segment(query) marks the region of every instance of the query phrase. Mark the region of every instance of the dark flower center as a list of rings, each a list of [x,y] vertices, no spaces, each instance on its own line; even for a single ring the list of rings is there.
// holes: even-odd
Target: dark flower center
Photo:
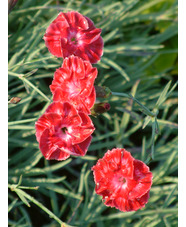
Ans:
[[[127,180],[123,177],[121,175],[118,179],[119,182],[121,183],[125,183],[126,181]]]
[[[68,131],[66,127],[62,127],[64,128],[61,128],[62,131],[65,135],[66,131]]]
[[[71,39],[71,43],[72,42],[75,44],[77,44],[77,40],[76,37],[72,37]]]

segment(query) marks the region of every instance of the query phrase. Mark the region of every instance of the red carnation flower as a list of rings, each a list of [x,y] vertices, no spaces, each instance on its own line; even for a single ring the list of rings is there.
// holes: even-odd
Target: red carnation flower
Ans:
[[[152,184],[152,174],[149,170],[149,167],[141,161],[134,159],[129,152],[124,149],[118,148],[116,149],[108,150],[102,159],[99,159],[96,165],[92,167],[94,178],[96,185],[95,190],[97,194],[103,196],[104,204],[108,206],[114,207],[122,211],[135,211],[145,206],[148,201],[149,196],[149,192]]]
[[[80,156],[84,156],[86,153],[91,141],[91,135],[94,131],[94,127],[92,122],[88,115],[84,113],[78,113],[74,106],[67,102],[61,103],[63,102],[54,102],[50,104],[45,113],[40,117],[36,123],[36,137],[39,144],[40,149],[45,158],[49,160],[50,159],[63,160],[67,159],[71,155]]]
[[[92,63],[97,63],[100,59],[103,53],[103,40],[100,35],[101,33],[101,29],[96,28],[93,22],[88,18],[75,11],[73,11],[66,13],[60,13],[54,21],[48,27],[44,36],[45,43],[51,53],[56,56],[64,58],[69,56],[73,54],[82,58],[82,59],[90,61]]]
[[[50,86],[51,91],[53,94],[53,100],[56,101],[68,101],[75,105],[76,109],[80,111],[90,114],[90,108],[94,105],[96,97],[96,95],[94,85],[94,81],[97,76],[97,69],[94,67],[92,67],[91,63],[87,61],[85,61],[78,57],[72,55],[68,58],[65,58],[63,63],[62,68],[57,69],[54,75],[54,78],[51,85]]]

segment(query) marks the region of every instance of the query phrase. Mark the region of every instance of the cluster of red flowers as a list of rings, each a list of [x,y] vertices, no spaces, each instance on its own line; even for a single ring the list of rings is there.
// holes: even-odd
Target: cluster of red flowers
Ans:
[[[96,93],[94,83],[97,73],[97,69],[91,65],[98,62],[103,54],[103,40],[100,35],[101,29],[96,28],[91,20],[77,12],[72,11],[67,13],[60,13],[54,21],[48,27],[44,36],[45,43],[51,53],[56,56],[64,58],[62,66],[56,70],[50,89],[53,95],[53,101],[42,116],[38,120],[35,125],[36,127],[36,137],[39,144],[39,148],[46,159],[66,160],[70,155],[81,156],[85,155],[91,142],[92,134],[95,129],[90,117],[92,107],[95,106],[95,110],[102,111],[102,107],[107,110],[111,107],[106,104],[96,106],[95,102],[96,98]],[[96,185],[95,189],[96,193],[102,196],[106,206],[115,207],[122,211],[128,211],[137,210],[145,206],[148,201],[150,188],[152,183],[152,174],[147,166],[142,162],[133,158],[130,153],[123,149],[119,148],[107,151],[103,158],[98,160],[97,164],[92,168]]]
[[[47,109],[44,114],[40,117],[36,123],[36,136],[41,151],[45,158],[47,159],[66,160],[70,155],[85,156],[91,141],[91,135],[95,129],[93,124],[89,116],[96,99],[96,94],[94,84],[95,79],[97,76],[97,68],[93,67],[91,63],[96,63],[101,57],[103,53],[103,41],[100,35],[101,29],[96,28],[91,20],[77,12],[70,12],[66,13],[60,13],[56,19],[49,25],[44,36],[45,43],[51,53],[56,56],[64,58],[62,66],[56,70],[50,89],[53,95],[53,102]]]

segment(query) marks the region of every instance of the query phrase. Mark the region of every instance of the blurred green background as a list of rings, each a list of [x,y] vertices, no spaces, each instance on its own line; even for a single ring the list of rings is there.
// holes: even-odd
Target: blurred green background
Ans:
[[[79,1],[67,0],[63,1],[57,0],[19,0],[8,16],[9,24],[9,93],[9,226],[27,227],[32,226],[36,227],[79,226],[114,227],[163,226],[170,227],[178,225],[177,214],[177,201],[178,197],[177,184],[178,179],[177,146],[177,126],[178,109],[177,86],[177,56],[178,40],[177,1],[173,0],[89,0]],[[97,117],[91,117],[96,128],[93,139],[86,156],[82,157],[72,157],[65,161],[46,161],[39,150],[35,135],[35,122],[44,112],[52,98],[49,86],[52,81],[55,70],[61,66],[62,60],[52,56],[44,44],[43,36],[47,27],[60,11],[66,12],[74,9],[94,21],[96,27],[101,28],[104,41],[104,53],[100,62],[94,66],[98,68],[98,76],[95,84],[108,87],[113,93],[109,98],[97,100],[111,103],[111,110]],[[108,208],[101,202],[101,197],[95,194],[93,176],[91,168],[106,151],[115,147],[123,147],[132,153],[134,157],[143,161],[149,165],[154,177],[149,202],[143,209],[135,212],[124,213],[114,208]],[[10,100],[14,97],[19,97],[21,101],[13,105]],[[155,116],[150,116],[149,111]],[[135,98],[130,98],[130,94]]]

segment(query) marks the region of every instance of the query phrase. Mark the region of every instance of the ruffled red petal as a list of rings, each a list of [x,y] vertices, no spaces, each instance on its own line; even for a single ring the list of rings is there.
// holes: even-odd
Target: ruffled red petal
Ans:
[[[96,28],[87,33],[84,33],[84,31],[81,32],[81,38],[83,41],[84,42],[87,44],[90,44],[94,42],[99,38],[101,33],[101,29]]]
[[[134,160],[134,181],[137,182],[135,186],[133,188],[129,194],[129,198],[132,199],[136,198],[137,197],[141,196],[147,193],[152,184],[152,174],[149,170],[149,167],[145,165],[142,161],[138,160]]]
[[[91,142],[92,137],[90,135],[87,139],[80,143],[73,145],[72,155],[79,156],[84,156],[86,153]]]
[[[82,29],[87,30],[89,27],[88,23],[85,17],[79,13],[75,11],[73,11],[66,13],[62,13],[68,22],[69,25],[75,28],[79,28],[78,27]]]
[[[42,134],[43,130],[47,127],[53,129],[51,128],[58,127],[60,124],[61,126],[61,120],[62,120],[60,115],[53,113],[54,114],[49,113],[45,113],[47,114],[42,115],[38,120],[35,125],[36,129],[36,137],[38,142],[39,142],[41,134]]]
[[[91,92],[89,96],[86,98],[82,99],[84,106],[84,107],[88,109],[88,112],[86,113],[90,114],[90,110],[93,106],[96,100],[96,94],[95,87],[93,87]]]
[[[51,134],[50,129],[46,128],[41,135],[39,143],[39,147],[42,153],[46,159],[50,159],[51,155],[59,149],[58,145],[54,143],[54,139],[56,143],[57,141],[57,138],[55,137],[51,137]],[[59,140],[58,140],[59,142],[63,142]],[[63,145],[65,145],[64,143]]]
[[[76,126],[80,124],[81,124],[82,121],[77,111],[73,105],[68,102],[63,102],[65,103],[59,102],[54,102],[47,108],[46,113],[56,113],[60,115],[62,119],[62,124],[66,127],[71,125]],[[53,124],[55,124],[54,122]]]
[[[83,112],[87,114],[91,114],[90,109],[94,104],[95,100],[95,94],[96,93],[92,94],[88,97],[84,97],[84,99],[81,99],[80,96],[71,97],[70,101],[72,102],[75,107],[79,112]],[[64,92],[61,88],[57,87],[55,91],[53,97],[53,101],[56,102],[64,101],[69,100],[69,94],[68,92]]]
[[[63,57],[61,43],[61,35],[60,30],[59,30],[57,25],[53,23],[47,28],[46,33],[43,38],[47,47],[49,51],[50,52],[57,57]]]
[[[60,161],[68,159],[70,156],[70,154],[64,151],[62,150],[64,149],[58,149],[60,148],[57,149],[53,152],[51,154],[48,158],[48,160],[56,160]]]
[[[90,118],[87,114],[80,112],[79,111],[79,116],[80,116],[82,121],[81,125],[77,126],[73,126],[75,127],[71,128],[71,131],[67,133],[70,135],[71,135],[72,139],[72,144],[77,144],[78,142],[78,144],[84,141],[85,139],[83,138],[86,138],[90,136],[94,131],[95,129],[92,122]]]

